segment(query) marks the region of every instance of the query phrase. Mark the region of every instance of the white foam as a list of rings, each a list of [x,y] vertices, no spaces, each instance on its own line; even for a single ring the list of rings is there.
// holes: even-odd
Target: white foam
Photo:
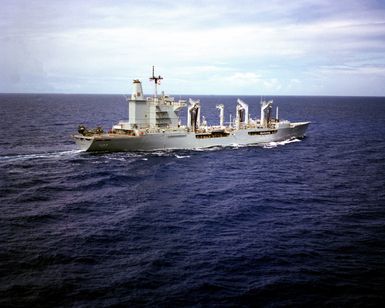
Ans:
[[[223,146],[214,146],[210,147],[208,147],[194,148],[190,150],[194,151],[202,152],[215,151],[220,150],[224,148]],[[185,149],[188,150],[189,150],[189,149]]]
[[[110,157],[112,158],[108,157],[106,158],[109,160],[124,161],[126,161],[126,159],[122,157]]]
[[[161,151],[149,152],[149,154],[161,157],[164,156],[169,156],[171,155],[169,150],[165,150]]]
[[[24,154],[16,155],[0,156],[0,162],[8,162],[23,161],[37,159],[47,159],[60,158],[74,156],[78,155],[80,153],[84,152],[84,150],[70,150],[66,151],[63,151],[47,153],[42,153]],[[275,147],[301,141],[300,139],[293,138],[277,142],[270,142],[262,145],[266,149],[275,148]],[[126,161],[126,158],[141,158],[144,160],[148,160],[147,158],[143,158],[143,153],[125,153],[125,156],[111,156],[106,158],[112,160]],[[190,158],[190,155],[182,155],[172,154],[170,150],[164,150],[162,151],[150,152],[146,154],[158,156],[170,156],[174,155],[177,159],[186,158]],[[221,146],[213,146],[215,147],[203,148],[196,148],[192,151],[216,151],[224,148]],[[254,145],[242,145],[234,143],[230,146],[235,149],[242,148],[248,146],[256,146]],[[257,144],[258,147],[262,144]]]
[[[235,149],[242,148],[250,146],[249,144],[238,144],[234,143],[230,145],[231,147]]]
[[[188,155],[182,156],[184,155],[179,155],[175,154],[175,157],[179,159],[186,158],[190,158],[190,156]]]
[[[263,145],[263,148],[269,149],[270,148],[274,148],[280,145],[284,145],[296,142],[300,142],[302,140],[294,138],[291,138],[289,139],[277,142],[270,142]]]
[[[263,147],[264,148],[268,149],[277,147],[278,143],[277,145],[277,142],[269,142],[271,143],[264,144]]]
[[[0,161],[3,162],[7,162],[22,161],[36,159],[44,159],[59,158],[63,157],[74,156],[84,151],[82,150],[68,150],[70,151],[65,151],[46,153],[21,154],[12,156],[0,156]]]
[[[300,139],[292,138],[290,139],[285,140],[277,143],[280,145],[283,145],[291,143],[299,142],[301,141]]]

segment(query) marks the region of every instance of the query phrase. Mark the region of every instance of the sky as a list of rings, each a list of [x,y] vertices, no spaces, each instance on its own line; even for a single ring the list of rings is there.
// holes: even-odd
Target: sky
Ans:
[[[130,93],[133,78],[142,80],[144,91],[151,94],[152,88],[148,78],[154,64],[156,72],[164,77],[161,88],[168,93],[179,94],[236,95],[322,95],[385,96],[385,0],[300,0],[296,1],[280,0],[237,0],[189,1],[177,0],[150,1],[46,0],[0,0],[0,93]]]

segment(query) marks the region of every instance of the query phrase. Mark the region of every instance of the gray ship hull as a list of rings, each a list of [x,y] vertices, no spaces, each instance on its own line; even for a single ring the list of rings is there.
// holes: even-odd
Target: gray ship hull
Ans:
[[[291,123],[286,127],[280,127],[276,129],[259,129],[253,128],[230,131],[224,135],[197,133],[182,129],[168,130],[151,133],[147,133],[137,136],[132,136],[121,134],[105,134],[95,135],[87,137],[80,134],[72,135],[80,149],[91,152],[95,152],[146,151],[177,149],[188,149],[205,148],[217,146],[247,145],[273,142],[285,140],[292,138],[303,138],[310,122],[301,122],[299,123]]]

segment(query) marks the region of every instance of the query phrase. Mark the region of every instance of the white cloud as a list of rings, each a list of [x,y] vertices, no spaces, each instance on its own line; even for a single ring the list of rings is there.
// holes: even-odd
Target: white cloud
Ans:
[[[319,72],[323,74],[328,75],[334,74],[343,75],[347,76],[354,77],[354,75],[363,76],[368,76],[366,75],[385,77],[385,65],[378,67],[380,66],[372,66],[368,65],[358,66],[339,65],[335,66],[321,66]]]
[[[360,74],[370,75],[374,78],[383,78],[383,68],[385,64],[385,10],[375,2],[349,1],[349,5],[344,2],[302,0],[288,3],[282,0],[258,1],[245,0],[237,4],[231,1],[209,1],[200,3],[195,1],[151,1],[147,2],[127,1],[77,1],[71,0],[63,2],[39,1],[34,2],[5,0],[0,15],[0,57],[7,60],[0,61],[0,68],[3,73],[0,91],[29,91],[33,89],[52,91],[52,86],[59,90],[86,92],[124,92],[131,78],[146,78],[152,65],[156,65],[162,74],[168,77],[171,92],[188,91],[192,93],[228,93],[228,91],[251,94],[261,91],[270,91],[277,94],[291,94],[295,91],[309,92],[321,77],[334,80],[322,91],[335,93],[338,89],[342,95],[350,89],[338,79],[348,73],[355,78]],[[366,90],[364,81],[360,88],[364,94]],[[31,63],[35,63],[31,74]],[[23,52],[17,50],[23,45]]]
[[[236,83],[243,86],[259,84],[261,81],[261,76],[258,74],[251,72],[237,72],[227,78],[230,82]]]

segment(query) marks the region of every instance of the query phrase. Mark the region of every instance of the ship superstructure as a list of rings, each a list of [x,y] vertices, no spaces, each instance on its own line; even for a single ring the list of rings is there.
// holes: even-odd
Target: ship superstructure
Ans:
[[[299,122],[295,123],[279,120],[277,107],[274,118],[272,111],[273,101],[261,101],[260,119],[251,119],[249,115],[249,107],[244,101],[237,99],[235,118],[226,126],[224,122],[224,105],[220,104],[215,107],[219,110],[219,126],[208,126],[201,114],[201,101],[189,99],[188,104],[186,100],[177,100],[162,93],[158,95],[158,84],[163,78],[159,76],[155,76],[153,67],[153,73],[150,81],[154,82],[154,96],[144,97],[141,80],[135,79],[133,83],[133,90],[131,95],[128,99],[128,121],[120,121],[106,134],[102,129],[88,130],[83,126],[79,126],[78,134],[72,135],[80,149],[88,151],[145,151],[175,149],[186,149],[203,148],[217,146],[225,146],[254,144],[285,140],[291,138],[302,138],[310,122]],[[182,125],[179,115],[180,109],[187,107],[187,117],[186,125]]]

